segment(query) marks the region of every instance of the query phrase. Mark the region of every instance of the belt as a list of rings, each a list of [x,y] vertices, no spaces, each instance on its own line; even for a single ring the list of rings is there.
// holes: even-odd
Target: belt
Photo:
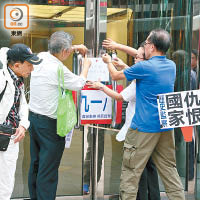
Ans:
[[[48,120],[53,121],[57,120],[52,118],[51,118],[47,116],[35,113],[31,111],[29,111],[30,114],[39,119]]]

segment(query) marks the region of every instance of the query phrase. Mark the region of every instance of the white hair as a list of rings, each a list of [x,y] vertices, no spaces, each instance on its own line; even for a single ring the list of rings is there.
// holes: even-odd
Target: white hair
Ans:
[[[68,50],[69,49],[71,48],[72,44],[73,36],[66,32],[62,31],[56,31],[58,32],[54,32],[51,36],[48,43],[48,48],[51,54],[59,53],[60,52],[64,49]]]

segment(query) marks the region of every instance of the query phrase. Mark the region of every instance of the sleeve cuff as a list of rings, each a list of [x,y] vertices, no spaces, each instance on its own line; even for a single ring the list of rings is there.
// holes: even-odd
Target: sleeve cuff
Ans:
[[[23,126],[26,130],[29,128],[30,122],[28,121],[24,122],[26,121],[20,121],[19,125]]]

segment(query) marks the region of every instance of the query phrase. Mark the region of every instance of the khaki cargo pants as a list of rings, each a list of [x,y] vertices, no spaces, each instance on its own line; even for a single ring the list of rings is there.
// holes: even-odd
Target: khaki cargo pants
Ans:
[[[169,131],[156,133],[148,133],[140,132],[136,130],[129,128],[126,137],[124,145],[124,152],[123,156],[122,169],[120,183],[120,200],[136,200],[137,193],[139,180],[145,166],[151,155],[154,162],[156,166],[165,188],[166,193],[169,199],[170,200],[185,200],[184,190],[179,176],[176,168],[175,151],[175,145],[173,131]]]

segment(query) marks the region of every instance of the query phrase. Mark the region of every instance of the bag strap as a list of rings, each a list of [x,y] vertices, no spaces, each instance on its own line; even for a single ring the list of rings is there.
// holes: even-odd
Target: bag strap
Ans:
[[[6,83],[4,89],[0,95],[0,103],[2,99],[6,89],[8,81],[6,79]]]
[[[59,93],[62,94],[62,89],[66,91],[69,91],[66,89],[64,89],[64,73],[62,65],[59,65],[58,68],[58,85]]]

